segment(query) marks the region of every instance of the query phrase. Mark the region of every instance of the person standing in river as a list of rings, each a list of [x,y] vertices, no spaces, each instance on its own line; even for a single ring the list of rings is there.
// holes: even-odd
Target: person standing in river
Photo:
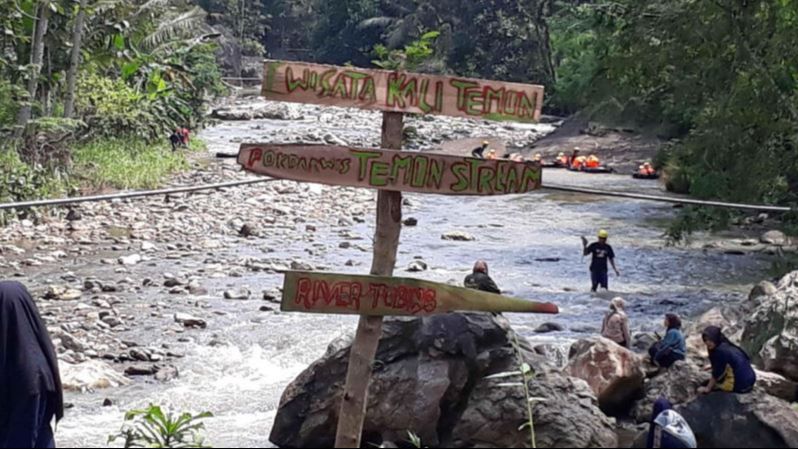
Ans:
[[[34,302],[26,288],[18,282],[0,282],[0,448],[55,448],[54,435],[50,424],[54,417],[57,423],[63,418],[64,413],[62,388],[57,359],[50,337]]]
[[[488,266],[484,260],[480,260],[475,263],[472,274],[466,277],[464,284],[466,288],[468,288],[496,294],[501,294],[501,292],[494,281],[489,275]]]
[[[612,266],[617,276],[621,275],[615,263],[615,254],[613,249],[607,242],[610,234],[605,230],[601,230],[598,234],[598,241],[589,245],[587,240],[583,235],[582,239],[584,256],[591,255],[592,259],[590,267],[592,286],[591,292],[597,292],[599,286],[609,291],[608,282],[608,261]]]
[[[610,312],[605,316],[602,327],[602,336],[612,341],[625,348],[629,349],[631,344],[631,335],[629,325],[629,319],[625,311],[625,302],[621,297],[616,297],[611,301]]]

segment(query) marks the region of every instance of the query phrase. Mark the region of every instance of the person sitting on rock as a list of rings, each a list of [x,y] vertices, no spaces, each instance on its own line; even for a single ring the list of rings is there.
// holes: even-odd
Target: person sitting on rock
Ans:
[[[53,448],[55,443],[51,423],[54,417],[57,423],[63,418],[64,412],[62,387],[56,354],[46,327],[30,294],[24,286],[17,282],[0,282],[0,448]]]
[[[681,330],[682,326],[681,318],[674,314],[666,314],[665,319],[665,325],[667,332],[664,339],[656,343],[650,348],[649,353],[653,364],[662,368],[669,368],[678,361],[685,360],[687,352],[685,338]]]
[[[586,160],[584,166],[587,168],[599,168],[601,164],[599,158],[594,154],[590,154],[590,155]]]
[[[501,294],[500,290],[489,275],[488,266],[484,260],[480,260],[475,263],[472,274],[466,277],[464,284],[466,288],[468,288],[496,294]]]
[[[560,152],[557,157],[556,162],[555,160],[555,165],[563,167],[568,167],[569,163],[569,159],[567,155],[565,153],[561,152]]]
[[[681,415],[674,411],[671,403],[666,398],[660,398],[655,402],[652,416],[650,424],[646,447],[650,449],[657,448],[679,448],[690,449],[697,448],[697,441],[693,432],[686,420]]]
[[[487,154],[485,158],[485,159],[490,160],[498,160],[498,155],[495,149],[490,149]]]
[[[753,389],[757,379],[748,354],[740,347],[730,342],[719,327],[710,326],[702,333],[702,338],[707,347],[712,368],[712,376],[707,386],[699,388],[699,393],[708,394],[714,391],[718,391],[741,394],[750,393]]]
[[[610,308],[610,312],[605,316],[602,327],[601,333],[603,337],[613,341],[619,345],[628,349],[631,344],[631,336],[629,328],[629,320],[625,310],[625,302],[621,297],[616,297],[611,301]]]

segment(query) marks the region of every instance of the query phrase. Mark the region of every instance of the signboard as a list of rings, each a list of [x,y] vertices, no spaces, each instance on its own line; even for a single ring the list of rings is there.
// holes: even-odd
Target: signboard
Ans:
[[[457,311],[470,311],[559,314],[558,306],[548,303],[540,303],[502,296],[475,290],[418,280],[403,278],[303,272],[287,272],[285,278],[281,311],[333,314],[348,314],[372,316],[426,316]]]
[[[540,118],[544,93],[544,86],[420,74],[363,69],[294,62],[266,60],[262,95],[270,100],[347,107],[395,112],[440,115],[502,121],[535,122]]]
[[[507,160],[487,160],[443,154],[408,152],[380,149],[361,149],[337,146],[309,145],[242,144],[238,161],[247,171],[278,178],[342,186],[359,187],[408,192],[456,195],[496,195],[525,193],[540,187],[542,174],[540,164],[533,162],[515,162]]]

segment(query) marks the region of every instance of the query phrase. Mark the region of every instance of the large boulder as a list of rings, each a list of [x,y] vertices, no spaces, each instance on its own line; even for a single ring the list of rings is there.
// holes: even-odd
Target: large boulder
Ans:
[[[719,393],[703,396],[687,405],[677,409],[690,425],[697,439],[699,448],[723,448],[746,447],[769,448],[798,448],[798,412],[785,402],[766,394],[759,389],[753,393],[745,395]]]
[[[788,402],[798,402],[798,383],[788,379],[778,374],[769,372],[763,372],[756,370],[757,380],[757,385],[768,394]]]
[[[615,447],[617,440],[612,421],[601,413],[591,392],[584,382],[568,377],[548,364],[543,357],[533,353],[524,342],[518,351],[513,349],[514,336],[505,318],[473,313],[469,314],[451,314],[415,319],[393,319],[385,322],[374,369],[363,432],[363,446],[406,441],[408,432],[416,433],[427,447],[525,447],[529,445],[529,432],[518,427],[527,421],[525,396],[521,387],[501,388],[497,384],[515,381],[486,379],[489,375],[516,370],[524,361],[534,369],[534,378],[528,384],[532,395],[545,401],[532,404],[539,447]],[[298,377],[284,392],[270,438],[278,447],[329,447],[333,444],[350,347],[335,347]]]
[[[765,370],[778,373],[794,381],[798,381],[798,271],[787,275],[777,285],[775,293],[757,299],[758,305],[755,311],[745,322],[745,327],[742,337],[742,345],[749,353],[757,366]]]
[[[661,397],[668,399],[673,405],[682,405],[692,401],[698,397],[697,389],[709,381],[711,375],[690,361],[680,361],[657,376],[646,381],[644,389],[644,397],[635,403],[630,414],[638,423],[649,422],[653,411],[654,402]]]
[[[568,365],[566,371],[572,376],[585,380],[596,395],[602,410],[612,414],[623,412],[641,392],[644,384],[645,374],[643,367],[643,359],[639,356],[609,340],[601,337],[597,337],[578,341],[571,348]]]

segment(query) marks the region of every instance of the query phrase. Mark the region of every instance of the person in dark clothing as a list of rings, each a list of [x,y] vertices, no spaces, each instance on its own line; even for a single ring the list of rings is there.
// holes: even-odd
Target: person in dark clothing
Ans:
[[[592,261],[590,267],[592,286],[591,292],[596,292],[599,286],[603,287],[605,290],[609,290],[608,285],[608,261],[610,262],[617,276],[621,275],[615,263],[615,254],[613,248],[607,243],[609,235],[607,231],[601,230],[598,234],[599,241],[589,245],[586,238],[582,236],[583,248],[583,256],[592,255]]]
[[[756,374],[751,365],[750,357],[743,349],[730,342],[719,327],[710,326],[702,333],[702,338],[709,351],[709,356],[712,367],[712,377],[708,385],[699,389],[699,393],[708,394],[714,391],[719,391],[742,394],[750,393],[753,389],[757,379]]]
[[[667,314],[665,318],[665,325],[667,332],[664,339],[656,343],[650,348],[649,353],[652,363],[663,368],[669,368],[678,361],[686,360],[686,344],[684,336],[681,330],[682,326],[681,318],[674,314]]]
[[[180,146],[182,142],[182,138],[179,130],[175,130],[169,137],[170,143],[171,143],[172,151],[174,152],[176,151],[178,146]]]
[[[481,260],[476,262],[472,274],[466,277],[464,284],[466,288],[474,289],[490,293],[501,294],[500,290],[495,283],[490,277],[488,273],[488,264],[484,261]]]
[[[472,157],[479,159],[484,159],[485,157],[484,153],[488,150],[490,143],[489,141],[484,141],[481,146],[472,150]]]
[[[57,423],[64,417],[63,396],[57,358],[47,330],[29,293],[23,285],[17,282],[0,282],[0,448],[52,448],[56,446],[50,423],[54,416]]]
[[[672,404],[666,398],[659,398],[654,404],[649,430],[646,447],[650,449],[657,448],[697,448],[697,442],[694,433],[684,418],[673,410]]]

